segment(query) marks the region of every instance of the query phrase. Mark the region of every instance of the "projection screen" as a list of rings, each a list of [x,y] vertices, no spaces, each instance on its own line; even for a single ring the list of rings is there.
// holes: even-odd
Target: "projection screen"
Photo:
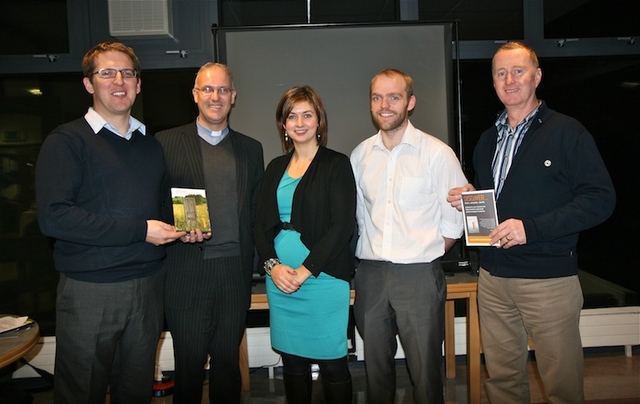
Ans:
[[[309,85],[317,91],[324,102],[328,117],[328,147],[349,155],[358,143],[377,132],[370,115],[369,85],[373,75],[386,68],[396,68],[412,76],[417,103],[410,120],[418,128],[445,141],[455,150],[457,137],[455,124],[454,75],[452,51],[452,23],[420,24],[401,24],[383,25],[332,25],[274,26],[213,29],[216,59],[228,65],[233,72],[237,98],[230,119],[230,127],[258,140],[264,145],[265,164],[282,153],[275,122],[275,110],[283,93],[294,85]]]

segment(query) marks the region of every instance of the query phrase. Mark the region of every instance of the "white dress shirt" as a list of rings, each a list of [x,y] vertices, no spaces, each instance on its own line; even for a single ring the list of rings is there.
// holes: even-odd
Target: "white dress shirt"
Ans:
[[[440,140],[417,129],[409,122],[401,142],[390,151],[385,148],[380,132],[360,143],[353,151],[350,158],[357,185],[357,219],[359,230],[359,238],[356,249],[356,256],[361,259],[387,261],[397,263],[417,263],[430,262],[444,255],[444,237],[458,239],[463,233],[463,215],[446,201],[449,189],[467,184],[459,162],[451,148]]]

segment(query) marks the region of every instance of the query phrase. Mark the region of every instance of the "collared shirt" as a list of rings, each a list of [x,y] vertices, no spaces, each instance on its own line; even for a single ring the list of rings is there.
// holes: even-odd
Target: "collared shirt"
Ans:
[[[380,132],[359,144],[350,155],[357,186],[357,218],[360,236],[356,248],[356,256],[362,259],[389,261],[396,263],[420,263],[431,262],[444,254],[444,237],[455,239],[461,237],[463,230],[462,214],[445,201],[450,188],[462,186],[468,182],[452,149],[442,141],[417,129],[409,122],[400,144],[390,151],[385,148]]]
[[[496,198],[499,197],[505,179],[508,174],[510,167],[525,134],[529,128],[534,117],[538,111],[540,102],[537,107],[514,128],[512,129],[508,123],[508,118],[506,110],[501,113],[495,123],[498,132],[496,150],[492,162],[492,167],[494,179],[494,186]]]
[[[102,128],[105,128],[113,133],[130,141],[133,131],[138,130],[142,135],[146,135],[146,128],[144,124],[132,116],[129,116],[129,131],[125,134],[120,134],[116,128],[109,123],[98,113],[90,106],[84,117],[96,135]]]
[[[227,126],[221,131],[213,131],[205,127],[196,119],[197,131],[198,135],[204,140],[208,143],[215,146],[221,142],[228,135],[229,131],[229,127]]]

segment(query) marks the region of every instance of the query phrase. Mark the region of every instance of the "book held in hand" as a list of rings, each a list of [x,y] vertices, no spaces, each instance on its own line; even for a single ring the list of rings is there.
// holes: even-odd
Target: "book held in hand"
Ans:
[[[210,219],[208,209],[206,193],[204,189],[184,188],[171,188],[171,193],[173,210],[174,222],[177,231],[189,231],[199,229],[204,233],[211,231]]]
[[[466,243],[469,246],[491,246],[490,241],[489,234],[497,225],[498,221],[494,189],[485,190],[466,192],[462,192],[462,209],[464,220],[464,228]]]

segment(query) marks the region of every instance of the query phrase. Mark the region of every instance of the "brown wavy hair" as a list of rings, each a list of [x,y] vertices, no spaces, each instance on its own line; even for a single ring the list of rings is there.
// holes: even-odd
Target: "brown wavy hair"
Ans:
[[[95,71],[96,65],[96,59],[99,54],[112,51],[125,53],[131,60],[133,65],[133,69],[138,72],[138,78],[140,77],[141,69],[140,61],[131,47],[125,45],[119,42],[103,42],[90,49],[85,55],[82,61],[82,67],[83,75],[91,80]]]
[[[318,126],[316,134],[317,141],[320,146],[326,146],[328,139],[328,125],[326,112],[322,100],[315,90],[309,86],[295,86],[288,90],[282,97],[278,104],[276,111],[276,123],[282,145],[282,149],[286,153],[290,152],[293,148],[293,143],[291,139],[285,140],[285,131],[284,127],[287,117],[293,109],[295,104],[307,101],[313,107],[318,118]]]

